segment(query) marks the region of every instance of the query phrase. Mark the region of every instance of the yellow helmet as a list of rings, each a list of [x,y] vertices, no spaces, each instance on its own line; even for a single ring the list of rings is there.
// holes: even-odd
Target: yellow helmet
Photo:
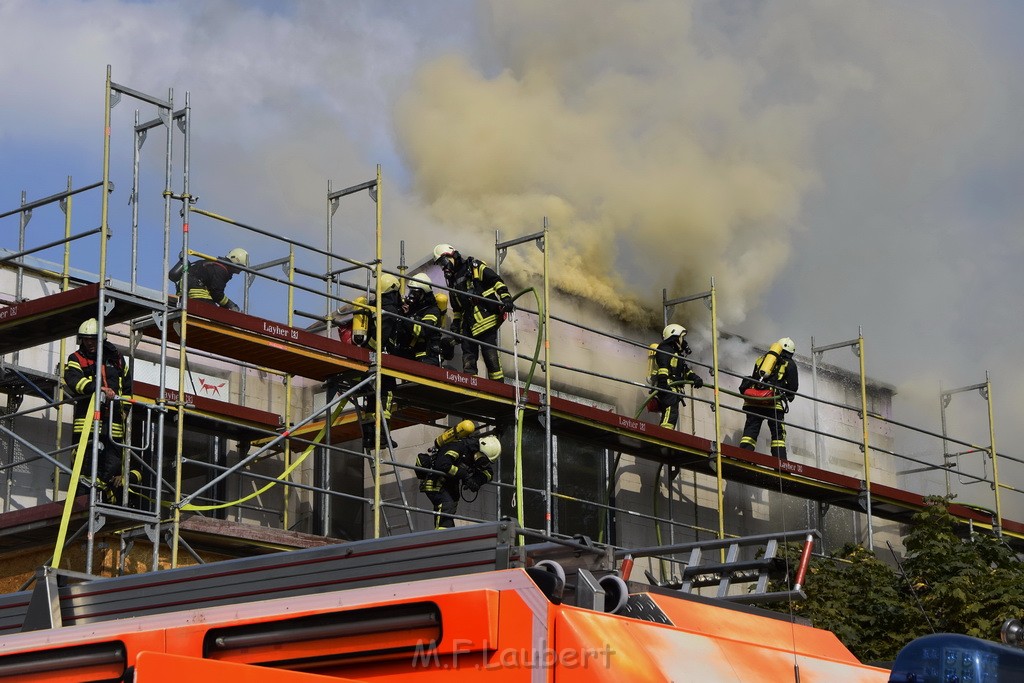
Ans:
[[[392,274],[386,273],[382,273],[378,282],[377,293],[382,295],[394,291],[399,291],[400,285],[398,278]]]
[[[432,291],[433,282],[426,273],[420,273],[415,275],[407,281],[407,287],[410,289],[417,289],[428,293]]]
[[[98,322],[95,318],[91,318],[84,321],[80,326],[78,330],[78,336],[97,337],[98,335]]]

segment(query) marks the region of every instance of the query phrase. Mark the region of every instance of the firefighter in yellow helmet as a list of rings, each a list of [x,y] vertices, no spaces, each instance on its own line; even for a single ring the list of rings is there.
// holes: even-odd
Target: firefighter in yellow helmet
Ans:
[[[421,479],[420,487],[435,508],[435,529],[449,528],[455,525],[454,517],[463,488],[471,492],[476,492],[494,478],[492,464],[497,461],[501,453],[501,443],[496,436],[488,435],[481,437],[469,436],[419,455],[417,459],[417,476]]]
[[[380,277],[375,298],[361,305],[355,316],[362,316],[366,332],[362,339],[362,344],[376,350],[376,322],[375,317],[376,297],[380,297],[382,310],[381,333],[383,352],[393,354],[398,351],[400,327],[403,321],[398,317],[404,314],[400,282],[397,276],[384,272]],[[363,433],[362,446],[367,449],[374,447],[374,434],[375,408],[372,394],[363,397],[363,416],[360,423]],[[381,398],[382,408],[382,418],[385,422],[390,419],[393,407],[393,393],[397,383],[394,377],[384,374],[381,378],[382,393]]]
[[[407,293],[404,300],[403,308],[406,318],[399,322],[397,354],[409,358],[440,368],[442,355],[441,332],[443,316],[438,305],[432,287],[433,283],[426,273],[420,273],[407,280]]]
[[[762,423],[767,421],[771,438],[770,450],[772,455],[787,461],[785,418],[789,403],[795,398],[799,385],[797,364],[793,359],[796,347],[793,339],[786,337],[773,344],[768,351],[756,360],[752,374],[740,383],[740,393],[745,396],[743,409],[747,416],[740,447],[754,451]]]
[[[658,390],[655,400],[656,408],[661,411],[660,426],[670,429],[676,428],[681,405],[685,405],[682,393],[682,382],[690,381],[696,389],[703,387],[703,379],[688,367],[684,357],[690,353],[690,348],[685,339],[687,332],[683,326],[678,324],[669,324],[663,329],[662,340],[654,350],[654,373],[650,381]]]
[[[235,274],[247,268],[249,264],[249,256],[247,250],[240,248],[233,248],[226,255],[216,260],[201,259],[191,262],[188,266],[188,295],[189,299],[209,301],[228,310],[239,311],[240,307],[225,294],[226,285]],[[184,269],[180,262],[167,274],[170,280],[180,287]]]
[[[463,363],[463,372],[476,375],[478,357],[482,355],[489,379],[503,381],[504,377],[497,349],[497,335],[499,326],[513,309],[512,297],[501,277],[483,262],[472,257],[463,257],[451,244],[438,244],[433,251],[434,262],[441,267],[452,295],[451,304],[453,315],[451,331],[469,338],[461,340]]]
[[[96,480],[109,489],[119,486],[122,474],[123,448],[117,443],[124,443],[126,436],[126,418],[125,403],[116,401],[117,397],[131,398],[133,389],[130,367],[125,358],[115,346],[106,340],[100,340],[97,319],[91,318],[81,324],[78,331],[79,348],[67,357],[63,379],[68,392],[75,401],[73,412],[73,439],[76,447],[82,439],[90,436],[92,429],[99,429],[99,450],[96,465]],[[101,420],[93,422],[88,432],[85,427],[88,417],[89,399],[95,395],[97,382],[100,383],[102,405],[93,408],[99,411]],[[102,344],[102,366],[97,365],[99,345]],[[91,473],[91,467],[84,470]]]

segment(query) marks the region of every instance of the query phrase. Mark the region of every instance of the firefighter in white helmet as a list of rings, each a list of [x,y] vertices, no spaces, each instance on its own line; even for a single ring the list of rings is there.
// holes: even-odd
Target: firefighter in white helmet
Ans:
[[[240,307],[225,294],[225,289],[228,283],[235,274],[249,267],[249,253],[243,248],[233,248],[225,256],[215,260],[199,259],[188,264],[188,295],[189,299],[209,301],[228,310],[239,311]],[[180,287],[184,269],[180,261],[168,274],[170,280]]]
[[[116,397],[131,398],[133,392],[131,369],[125,358],[115,346],[104,339],[100,340],[97,319],[91,318],[81,323],[78,332],[79,348],[67,357],[63,378],[68,391],[75,401],[73,412],[73,439],[76,446],[95,429],[99,430],[99,447],[96,465],[96,481],[109,492],[122,484],[123,448],[116,444],[126,442],[126,413],[123,402],[115,401]],[[95,406],[94,411],[99,411],[100,420],[92,423],[89,432],[85,427],[89,417],[89,399],[95,395],[97,380],[100,384],[102,406]],[[98,351],[102,342],[102,367],[97,367]],[[91,477],[91,465],[83,471]]]
[[[503,381],[504,377],[497,349],[497,335],[499,326],[513,309],[512,297],[505,283],[497,273],[483,262],[472,257],[464,257],[451,244],[439,244],[433,249],[434,262],[441,267],[452,295],[451,304],[453,315],[451,330],[468,338],[461,340],[464,373],[476,375],[478,357],[482,355],[489,379]]]
[[[434,507],[436,530],[455,526],[454,518],[463,488],[473,494],[492,479],[494,474],[492,465],[498,460],[502,450],[500,441],[494,434],[480,437],[471,436],[456,440],[438,449],[422,453],[417,457],[417,475],[420,479],[420,490],[424,492]]]
[[[787,336],[774,343],[766,353],[758,358],[751,374],[740,383],[740,393],[745,396],[743,409],[747,416],[739,447],[750,450],[755,450],[757,439],[763,422],[767,421],[771,438],[770,449],[772,455],[787,461],[785,415],[788,410],[788,403],[795,399],[799,384],[797,363],[792,359],[796,348],[795,342]]]
[[[683,382],[691,382],[695,388],[703,388],[703,379],[690,369],[684,358],[691,350],[685,339],[687,329],[681,325],[672,323],[666,326],[662,333],[662,340],[652,351],[654,358],[652,366],[652,375],[648,380],[658,389],[652,407],[661,412],[660,426],[670,429],[676,428],[681,405],[685,405],[682,393]]]

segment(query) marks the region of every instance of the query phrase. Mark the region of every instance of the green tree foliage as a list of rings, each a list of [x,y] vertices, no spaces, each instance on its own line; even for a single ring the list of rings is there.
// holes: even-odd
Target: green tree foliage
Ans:
[[[826,557],[813,557],[805,582],[808,599],[777,608],[808,619],[817,627],[832,630],[849,649],[864,662],[892,660],[903,646],[918,636],[934,632],[958,633],[998,641],[1000,626],[1006,618],[1024,618],[1024,564],[1010,548],[990,534],[971,533],[949,513],[947,498],[928,498],[926,507],[915,515],[905,543],[907,558],[902,562],[906,577],[861,546],[848,546]],[[794,546],[787,549],[792,581],[800,549]]]

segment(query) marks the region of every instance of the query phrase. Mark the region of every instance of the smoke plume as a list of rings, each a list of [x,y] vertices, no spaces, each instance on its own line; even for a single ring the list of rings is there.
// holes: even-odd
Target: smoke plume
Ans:
[[[746,38],[721,31],[694,30],[693,6],[677,0],[645,0],[629,3],[583,1],[492,3],[488,30],[498,69],[488,70],[459,55],[440,58],[423,67],[397,107],[396,119],[403,152],[414,173],[416,189],[438,220],[464,233],[520,235],[538,231],[546,216],[551,230],[550,272],[554,287],[592,300],[626,321],[647,321],[666,287],[672,298],[706,290],[712,275],[730,284],[721,314],[725,321],[738,321],[787,261],[792,233],[799,228],[800,201],[817,179],[806,150],[808,133],[836,99],[811,86],[780,96],[770,88],[759,50],[736,50],[732,42]],[[828,94],[859,85],[859,75],[822,69],[802,76],[832,79]],[[539,256],[526,250],[506,267],[539,270]]]

